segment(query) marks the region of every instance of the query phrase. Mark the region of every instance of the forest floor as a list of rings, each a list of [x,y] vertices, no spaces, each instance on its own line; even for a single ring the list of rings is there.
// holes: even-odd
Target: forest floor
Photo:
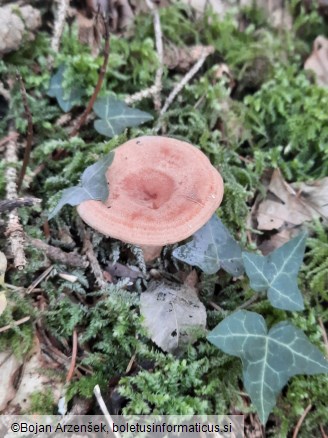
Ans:
[[[327,437],[328,351],[328,110],[328,9],[323,2],[295,0],[290,2],[179,1],[49,2],[8,2],[0,8],[0,414],[101,414],[100,397],[111,414],[209,414],[244,415],[246,437]],[[219,171],[224,181],[224,197],[214,216],[190,237],[165,246],[155,260],[145,261],[142,249],[85,225],[75,207],[87,198],[102,206],[111,192],[104,174],[118,163],[119,145],[142,136],[164,136],[192,144],[211,161],[209,173]],[[205,182],[195,179],[193,189],[188,188],[180,204],[186,217],[205,208],[196,195]],[[131,172],[132,192],[149,183],[163,190],[151,177],[133,178],[133,157],[122,172]],[[183,163],[193,179],[198,171],[191,152]],[[157,171],[158,161],[148,162],[145,172]],[[139,206],[141,216],[151,195],[142,187],[147,196]],[[98,384],[102,395],[93,396]],[[171,232],[164,223],[163,235]],[[171,162],[182,172],[172,155]],[[240,345],[232,339],[238,333]]]

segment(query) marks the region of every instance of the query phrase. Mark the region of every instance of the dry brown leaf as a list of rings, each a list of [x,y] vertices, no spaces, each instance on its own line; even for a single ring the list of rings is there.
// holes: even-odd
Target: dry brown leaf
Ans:
[[[260,244],[259,247],[263,254],[267,254],[285,243],[299,233],[301,227],[306,221],[310,221],[316,218],[328,219],[328,177],[312,182],[304,182],[289,184],[284,180],[279,170],[275,170],[272,174],[270,182],[267,187],[267,195],[266,199],[260,202],[256,201],[252,210],[249,220],[250,227],[256,226],[252,219],[256,219],[258,230],[278,230],[278,232]]]
[[[321,217],[328,220],[328,177],[311,182],[306,182],[294,183],[290,185],[297,191],[297,195],[310,210],[314,218],[317,217]]]
[[[46,375],[42,369],[44,365],[41,358],[41,353],[40,344],[36,336],[35,338],[33,348],[24,362],[21,375],[18,386],[13,396],[13,390],[11,393],[12,397],[7,407],[9,411],[14,409],[16,414],[23,413],[29,410],[31,399],[31,394],[35,392],[44,392],[47,390],[51,389],[53,397],[55,403],[57,403],[61,395],[63,384],[59,381]],[[4,374],[0,371],[1,377]]]
[[[164,63],[169,69],[173,69],[178,71],[182,73],[189,71],[192,66],[197,62],[202,55],[206,53],[207,55],[212,54],[215,50],[213,46],[207,46],[199,45],[187,47],[179,47],[172,45],[166,45],[164,53]]]
[[[266,240],[260,244],[258,248],[259,248],[263,255],[266,255],[278,248],[294,237],[300,233],[300,227],[293,227],[291,228],[283,228],[282,230],[270,237],[270,239]]]
[[[314,41],[313,45],[313,49],[311,54],[305,62],[304,69],[308,70],[312,70],[315,74],[317,84],[321,86],[328,86],[328,39],[323,36],[318,36]]]
[[[19,371],[22,365],[22,361],[15,357],[13,353],[8,351],[0,352],[0,374],[1,378],[0,391],[0,413],[2,413],[7,406],[10,401],[15,397],[16,391],[15,383],[19,374]]]
[[[267,191],[276,196],[274,197],[270,196],[259,204],[256,216],[259,230],[268,230],[279,229],[286,223],[296,226],[315,217],[319,216],[314,214],[312,209],[298,196],[296,192],[283,178],[279,170],[277,168],[273,173]]]

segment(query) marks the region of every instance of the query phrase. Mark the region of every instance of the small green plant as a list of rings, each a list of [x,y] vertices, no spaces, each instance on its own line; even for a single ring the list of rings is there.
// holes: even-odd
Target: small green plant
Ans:
[[[258,411],[261,422],[265,424],[272,409],[275,405],[277,396],[290,377],[299,374],[313,374],[328,373],[328,362],[318,348],[311,344],[303,332],[286,321],[282,321],[272,327],[268,333],[264,318],[258,313],[240,310],[228,316],[213,329],[208,336],[208,340],[226,353],[242,358],[244,385]],[[252,289],[259,292],[266,291],[271,305],[279,309],[294,311],[304,309],[303,299],[297,285],[297,274],[300,268],[305,250],[306,234],[302,233],[282,246],[266,256],[244,252],[241,259],[240,249],[221,222],[212,218],[193,239],[190,243],[175,250],[175,256],[189,264],[200,266],[208,274],[214,273],[222,266],[226,271],[231,272],[226,265],[229,261],[240,264],[242,259]],[[198,242],[200,235],[202,239]]]

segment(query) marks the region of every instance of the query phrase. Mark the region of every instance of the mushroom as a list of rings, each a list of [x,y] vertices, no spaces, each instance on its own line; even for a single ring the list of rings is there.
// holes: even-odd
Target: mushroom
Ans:
[[[181,241],[189,237],[206,223],[221,203],[223,195],[223,181],[221,175],[211,164],[208,158],[200,150],[188,143],[171,138],[156,136],[146,136],[133,139],[116,148],[114,160],[105,174],[109,185],[109,197],[105,202],[90,200],[82,202],[77,208],[80,216],[88,225],[105,235],[119,239],[124,242],[137,245],[143,249],[145,261],[150,261],[159,256],[163,246]]]

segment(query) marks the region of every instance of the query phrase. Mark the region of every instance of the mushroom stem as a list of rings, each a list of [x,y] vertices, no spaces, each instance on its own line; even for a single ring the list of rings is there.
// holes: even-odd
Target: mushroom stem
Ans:
[[[145,262],[150,262],[159,257],[161,253],[163,246],[144,245],[140,245],[138,246],[142,249]]]

